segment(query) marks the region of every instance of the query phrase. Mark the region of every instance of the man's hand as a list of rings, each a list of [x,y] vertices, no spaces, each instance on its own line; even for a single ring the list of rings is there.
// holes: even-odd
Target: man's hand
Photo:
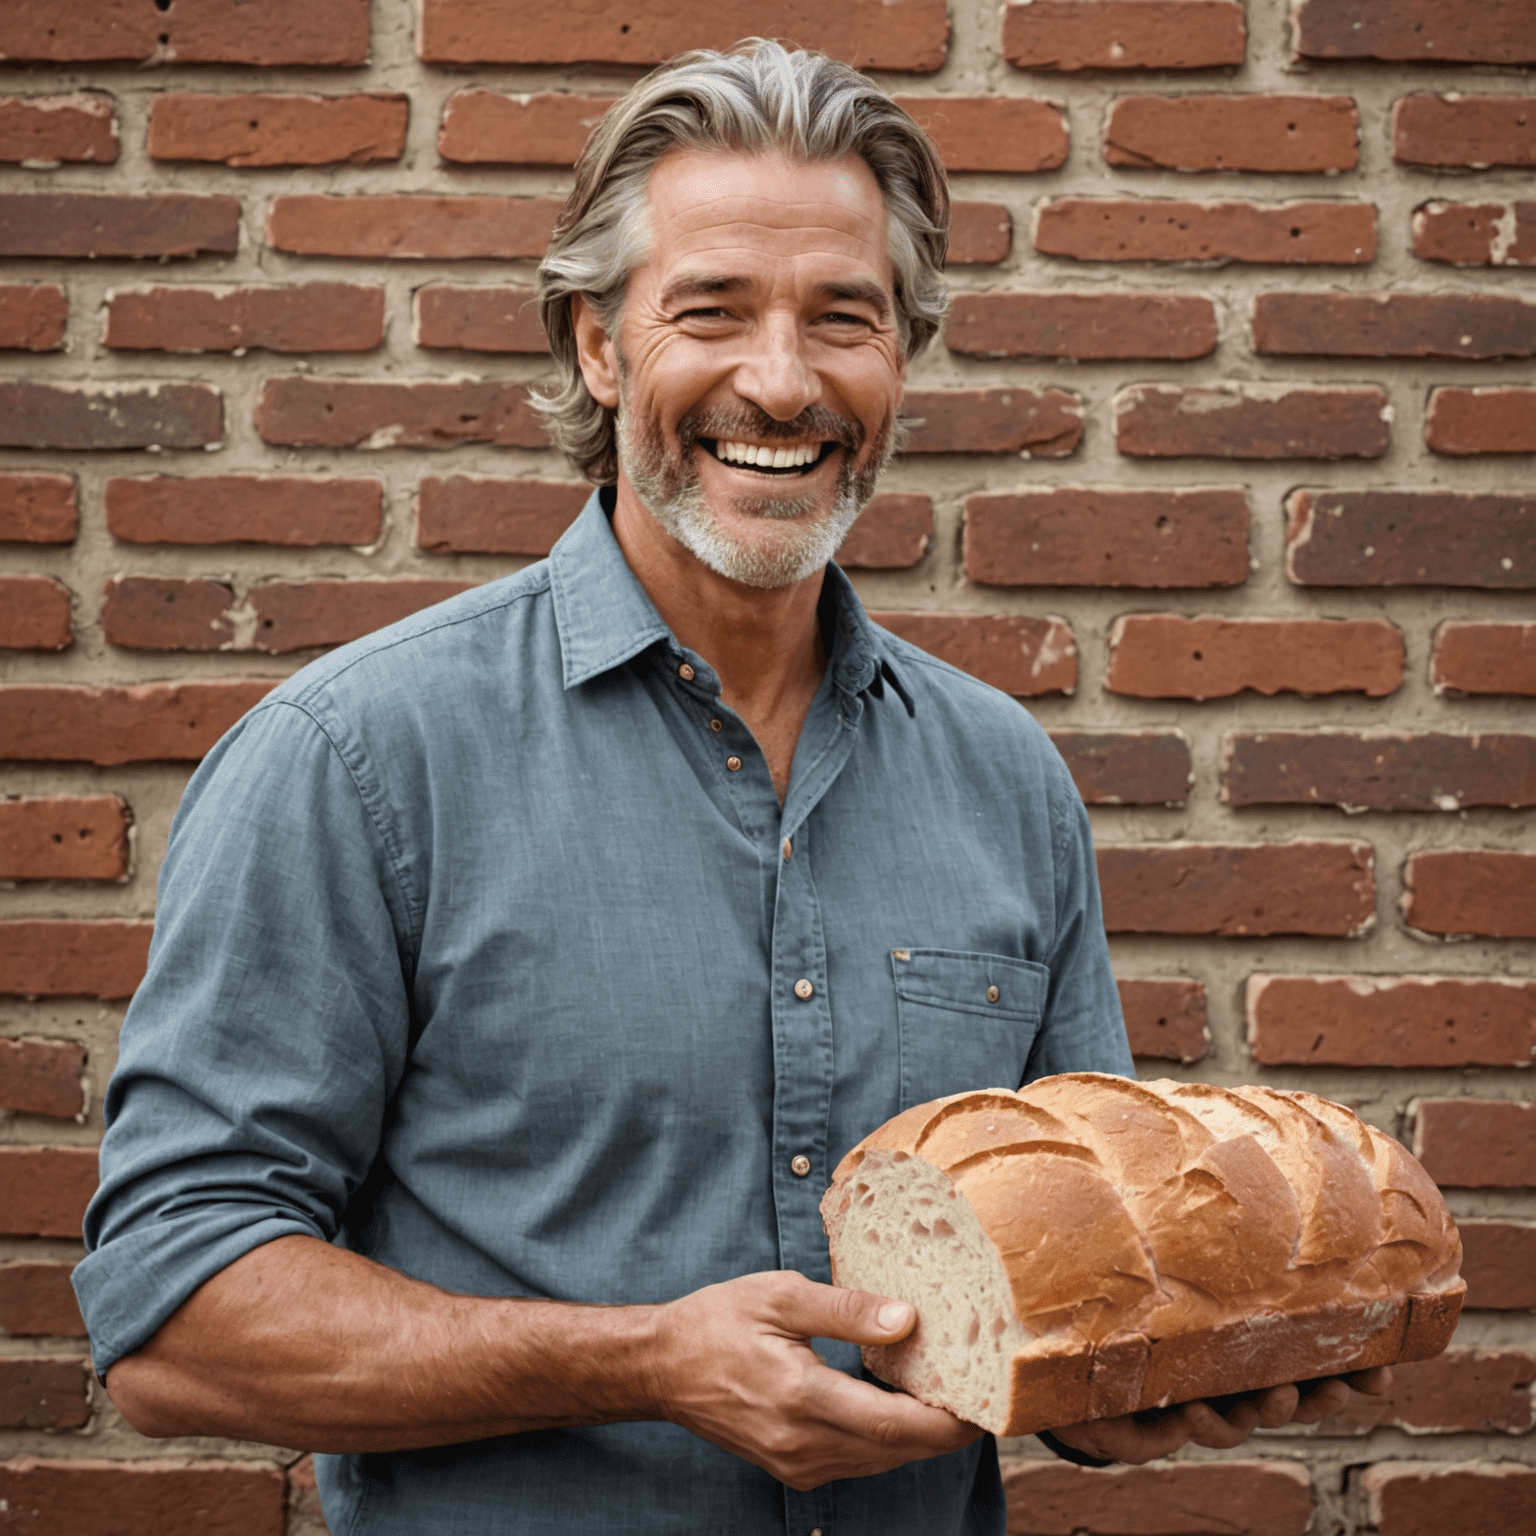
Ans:
[[[1389,1389],[1392,1377],[1389,1367],[1379,1367],[1340,1378],[1329,1378],[1313,1383],[1280,1386],[1246,1396],[1222,1412],[1208,1402],[1194,1402],[1174,1407],[1149,1420],[1136,1415],[1082,1422],[1052,1430],[1056,1438],[1093,1456],[1124,1463],[1141,1464],[1170,1454],[1189,1441],[1209,1448],[1230,1449],[1242,1444],[1256,1428],[1274,1429],[1291,1423],[1312,1424],[1345,1408],[1352,1390],[1379,1397]]]
[[[750,1275],[700,1290],[665,1306],[658,1321],[654,1386],[657,1414],[758,1465],[794,1488],[806,1490],[835,1479],[868,1475],[961,1448],[983,1431],[899,1392],[888,1392],[823,1365],[808,1341],[817,1336],[862,1344],[893,1343],[908,1334],[916,1321],[912,1305],[863,1292],[818,1284],[790,1271]]]

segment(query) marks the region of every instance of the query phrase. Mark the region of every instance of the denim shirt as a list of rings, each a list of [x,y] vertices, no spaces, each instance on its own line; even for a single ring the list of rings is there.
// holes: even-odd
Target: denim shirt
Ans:
[[[827,570],[820,611],[830,659],[800,737],[782,810],[764,758],[703,657],[679,647],[622,557],[597,494],[547,560],[416,615],[309,665],[260,703],[219,743],[192,778],[171,833],[148,972],[126,1019],[77,1285],[99,1370],[143,1343],[198,1285],[254,1247],[287,1234],[311,1234],[460,1293],[654,1304],[736,1275],[784,1268],[831,1280],[818,1203],[842,1154],[899,1110],[938,1095],[1077,1069],[1132,1070],[1104,939],[1087,818],[1061,760],[1020,705],[872,625],[839,570]],[[318,1457],[322,1501],[334,1533],[735,1533],[788,1536],[999,1535],[1006,1525],[993,1443],[802,1494],[674,1424],[641,1422],[531,1433],[417,1452]],[[859,1373],[855,1346],[818,1341],[832,1365]]]

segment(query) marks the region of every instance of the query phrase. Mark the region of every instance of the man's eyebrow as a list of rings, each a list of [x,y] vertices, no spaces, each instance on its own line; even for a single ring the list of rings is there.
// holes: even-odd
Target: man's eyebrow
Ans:
[[[889,319],[891,312],[891,300],[883,286],[873,280],[847,279],[820,284],[817,291],[822,298],[836,301],[869,303],[883,320]]]
[[[664,289],[661,298],[662,306],[667,307],[685,298],[716,296],[737,292],[749,286],[749,280],[743,275],[688,274],[677,278]]]
[[[716,297],[739,292],[751,286],[751,279],[741,275],[717,274],[687,274],[679,277],[665,287],[660,298],[662,306],[668,308],[687,298]],[[892,309],[890,297],[882,285],[872,280],[849,278],[819,284],[815,293],[823,300],[867,303],[873,307],[882,320],[889,320]]]

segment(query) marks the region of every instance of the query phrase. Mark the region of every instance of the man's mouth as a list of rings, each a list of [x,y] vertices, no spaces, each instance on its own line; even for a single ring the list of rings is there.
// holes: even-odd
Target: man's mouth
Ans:
[[[831,440],[786,444],[758,444],[700,437],[696,440],[709,453],[723,463],[765,474],[779,476],[802,476],[810,473],[837,448],[838,444]]]

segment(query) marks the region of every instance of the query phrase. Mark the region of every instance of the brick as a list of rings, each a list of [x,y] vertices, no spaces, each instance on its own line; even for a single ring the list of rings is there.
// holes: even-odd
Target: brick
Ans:
[[[1176,805],[1185,803],[1193,777],[1189,739],[1179,730],[1119,731],[1055,730],[1049,736],[1069,769],[1079,794],[1086,804],[1114,804]]]
[[[213,162],[238,168],[319,165],[398,160],[404,152],[410,98],[400,93],[373,92],[331,97],[309,94],[212,94],[162,93],[152,101],[148,133],[148,153],[155,160]]]
[[[1368,1467],[1360,1479],[1371,1523],[1384,1536],[1509,1536],[1536,1523],[1536,1468],[1491,1461],[1479,1463],[1380,1462]]]
[[[1536,355],[1536,305],[1501,295],[1344,294],[1336,293],[1264,293],[1255,299],[1253,329],[1255,351],[1268,355],[1288,355],[1489,359]]]
[[[1208,298],[1168,294],[1012,292],[955,295],[945,327],[945,343],[951,352],[984,357],[1046,357],[1088,361],[1120,359],[1193,359],[1213,352],[1218,338],[1215,308]]]
[[[117,1460],[43,1460],[24,1458],[0,1464],[0,1494],[16,1532],[70,1532],[80,1536],[132,1536],[152,1530],[158,1536],[284,1536],[284,1478],[279,1468],[247,1462],[200,1461],[193,1465]]]
[[[277,653],[348,642],[470,589],[476,583],[456,580],[404,579],[399,580],[275,582],[253,588],[249,599],[256,616],[255,649]]]
[[[1332,804],[1344,809],[1395,811],[1457,811],[1464,807],[1484,805],[1512,808],[1536,805],[1536,736],[1486,732],[1468,736],[1428,733],[1321,731],[1301,732],[1231,733],[1223,741],[1222,801],[1228,804]]]
[[[24,97],[0,97],[0,162],[45,166],[68,162],[112,163],[118,159],[118,134],[112,97],[100,94],[79,92],[67,95]]]
[[[228,476],[117,478],[107,480],[104,498],[108,530],[120,541],[144,544],[197,544],[254,543],[301,547],[373,544],[382,530],[382,483],[375,479],[270,475],[232,475]]]
[[[449,449],[469,442],[531,448],[549,446],[542,422],[528,404],[525,385],[511,383],[443,382],[397,383],[294,376],[266,379],[255,414],[258,433],[269,444],[298,446]]]
[[[423,479],[418,490],[416,543],[422,548],[436,554],[462,552],[544,556],[576,517],[592,491],[585,482],[456,476]]]
[[[81,1114],[85,1105],[81,1077],[87,1052],[79,1042],[35,1039],[0,1039],[0,1106],[10,1111],[68,1118]],[[0,803],[0,811],[9,806]]]
[[[1412,221],[1414,254],[1424,259],[1466,266],[1536,266],[1536,200],[1499,203],[1463,204],[1431,201],[1416,209]]]
[[[132,649],[202,651],[235,649],[234,626],[230,611],[234,606],[233,590],[227,585],[211,580],[119,575],[106,582],[101,622],[104,637],[109,644]]]
[[[67,314],[67,302],[63,289],[55,284],[0,285],[0,348],[36,352],[58,351],[63,346]]]
[[[329,1528],[324,1519],[318,1491],[312,1456],[305,1456],[290,1466],[287,1472],[287,1536],[329,1536]]]
[[[1298,0],[1292,14],[1297,55],[1320,59],[1368,59],[1409,62],[1484,63],[1536,63],[1536,4],[1531,0],[1479,0],[1474,7],[1446,0]]]
[[[993,264],[1006,260],[1012,248],[1012,218],[1007,206],[992,202],[956,200],[952,205],[946,266]]]
[[[1167,385],[1136,386],[1119,392],[1114,401],[1117,446],[1122,454],[1143,457],[1197,456],[1234,459],[1337,458],[1377,458],[1386,452],[1390,439],[1386,392],[1369,386],[1310,387],[1273,384],[1190,387]]]
[[[1536,588],[1536,496],[1492,495],[1447,492],[1300,490],[1288,496],[1287,576],[1301,586],[1391,586],[1416,585],[1510,589]]]
[[[224,428],[221,392],[209,385],[189,383],[103,384],[0,382],[0,447],[51,448],[67,450],[182,449],[218,445]]]
[[[1451,1068],[1473,1066],[1530,1066],[1536,1051],[1536,983],[1494,978],[1391,976],[1278,976],[1250,975],[1247,986],[1248,1045],[1261,1065]]]
[[[1536,624],[1459,622],[1447,621],[1435,629],[1431,657],[1431,680],[1436,693],[1536,695]]]
[[[791,37],[801,46],[815,48],[860,68],[933,73],[945,62],[949,27],[945,0],[844,0],[835,6],[807,4],[800,0],[676,0],[667,6],[622,11],[596,4],[552,10],[488,6],[481,0],[424,0],[419,38],[420,58],[436,64],[495,63],[549,65],[580,63],[654,65],[687,48],[729,49],[740,37]]]
[[[275,679],[237,679],[214,682],[161,682],[122,687],[94,687],[74,685],[24,684],[0,688],[0,716],[7,720],[4,735],[0,737],[0,760],[43,761],[81,761],[106,766],[145,761],[197,761],[249,709],[277,684]]]
[[[970,496],[965,503],[964,561],[968,580],[985,584],[1164,588],[1230,586],[1243,584],[1249,572],[1247,496],[1241,489],[1173,490],[1065,487]]]
[[[1441,96],[1424,94],[1402,98],[1393,106],[1393,157],[1401,163],[1438,167],[1485,169],[1494,166],[1536,167],[1536,114],[1529,96]]]
[[[62,544],[72,542],[77,532],[78,520],[73,477],[61,474],[0,473],[0,541],[45,544]]]
[[[541,257],[561,205],[559,198],[464,196],[407,193],[351,196],[299,195],[275,197],[268,220],[267,242],[272,248],[298,254],[375,259],[508,259]]]
[[[1194,202],[1154,199],[1065,198],[1052,199],[1038,207],[1034,247],[1043,253],[1093,261],[1155,261],[1362,265],[1373,261],[1376,251],[1376,210],[1372,204],[1340,201],[1297,202],[1269,205],[1233,200]]]
[[[0,880],[73,879],[120,880],[128,876],[130,815],[126,803],[116,795],[56,796],[0,800]]]
[[[0,14],[0,59],[9,62],[50,62],[143,61],[155,54],[158,35],[165,30],[166,17],[148,0],[97,0],[88,7],[64,8],[45,0],[10,0]]]
[[[1226,1460],[1207,1463],[1161,1463],[1151,1466],[1088,1470],[1057,1461],[1028,1461],[1007,1466],[1003,1479],[1008,1508],[1008,1536],[1167,1536],[1303,1536],[1312,1518],[1312,1485],[1306,1469],[1287,1462]]]
[[[0,1261],[0,1331],[13,1336],[84,1337],[86,1332],[70,1280],[73,1263],[50,1261]]]
[[[1428,1099],[1417,1102],[1411,1149],[1437,1184],[1446,1187],[1489,1188],[1515,1188],[1536,1185],[1536,1104],[1472,1099]]]
[[[491,353],[545,354],[549,350],[534,289],[528,287],[435,285],[415,291],[415,340],[419,346]]]
[[[87,1362],[80,1359],[54,1359],[34,1357],[0,1358],[0,1429],[57,1430],[79,1428],[90,1418]]]
[[[1536,938],[1536,854],[1492,849],[1445,849],[1414,852],[1405,863],[1403,908],[1406,922],[1412,927],[1430,933],[1508,938]]]
[[[1513,1350],[1457,1349],[1432,1359],[1394,1365],[1392,1386],[1384,1397],[1368,1397],[1356,1393],[1342,1413],[1329,1420],[1328,1434],[1363,1434],[1383,1424],[1420,1432],[1521,1433],[1533,1426],[1531,1383],[1536,1380],[1536,1356]]]
[[[109,348],[194,353],[262,349],[274,352],[363,352],[379,346],[384,338],[385,290],[340,283],[307,284],[210,289],[176,286],[109,293],[104,341]]]
[[[1244,63],[1247,23],[1244,7],[1235,0],[1011,0],[1003,9],[1002,52],[1009,62],[1020,69],[1050,71],[1210,68]]]
[[[232,254],[237,250],[241,205],[237,197],[172,193],[129,195],[86,192],[0,193],[0,257],[165,259],[209,253]]]
[[[1021,616],[973,616],[873,611],[869,617],[896,635],[996,688],[1015,697],[1032,697],[1052,693],[1073,693],[1077,680],[1077,651],[1069,625],[1058,619]]]
[[[1068,126],[1060,103],[1025,98],[995,95],[976,97],[930,96],[896,96],[896,101],[930,136],[949,172],[1029,173],[1058,168],[1066,162],[1069,144]]]
[[[904,453],[1021,453],[1028,457],[1059,458],[1075,452],[1082,437],[1082,406],[1079,397],[1062,389],[1000,389],[908,390],[902,411],[911,428]]]
[[[34,575],[0,575],[0,648],[58,650],[68,647],[73,641],[69,590],[54,578]]]
[[[1106,932],[1251,936],[1293,934],[1356,937],[1374,922],[1375,906],[1372,846],[1367,842],[1297,841],[1286,843],[1225,844],[1185,843],[1098,846],[1097,855]]]
[[[89,1147],[28,1147],[0,1146],[0,1235],[9,1236],[79,1239],[85,1209],[98,1184],[97,1149]],[[13,925],[0,923],[0,931]]]
[[[1483,453],[1536,453],[1536,389],[1513,387],[1486,387],[1468,388],[1442,387],[1431,391],[1425,426],[1425,442],[1434,452],[1462,456]]]
[[[1104,156],[1111,165],[1195,171],[1238,171],[1272,173],[1310,173],[1353,169],[1358,161],[1358,113],[1353,99],[1347,96],[1247,94],[1241,95],[1129,96],[1113,102],[1105,135]]]
[[[455,93],[445,104],[438,139],[438,152],[444,161],[467,164],[508,164],[568,167],[575,163],[592,128],[618,97],[545,92],[511,96],[473,86]]]
[[[1463,1219],[1457,1223],[1464,1247],[1461,1273],[1468,1287],[1464,1305],[1474,1308],[1497,1310],[1536,1310],[1536,1227],[1507,1221],[1472,1221]]]
[[[1128,1037],[1133,1055],[1143,1059],[1171,1060],[1189,1064],[1205,1055],[1210,1045],[1204,988],[1200,983],[1181,979],[1136,978],[1118,980],[1117,985]]]
[[[1110,692],[1145,698],[1211,699],[1250,690],[1266,695],[1289,692],[1312,695],[1357,691],[1377,698],[1395,691],[1402,683],[1405,649],[1401,632],[1388,620],[1317,620],[1205,617],[1187,618],[1175,614],[1127,615],[1116,620],[1109,635],[1109,661],[1104,686]]]
[[[847,569],[903,569],[915,566],[925,555],[933,541],[933,513],[931,500],[927,495],[891,492],[877,495],[867,504],[837,552],[837,563]]]

